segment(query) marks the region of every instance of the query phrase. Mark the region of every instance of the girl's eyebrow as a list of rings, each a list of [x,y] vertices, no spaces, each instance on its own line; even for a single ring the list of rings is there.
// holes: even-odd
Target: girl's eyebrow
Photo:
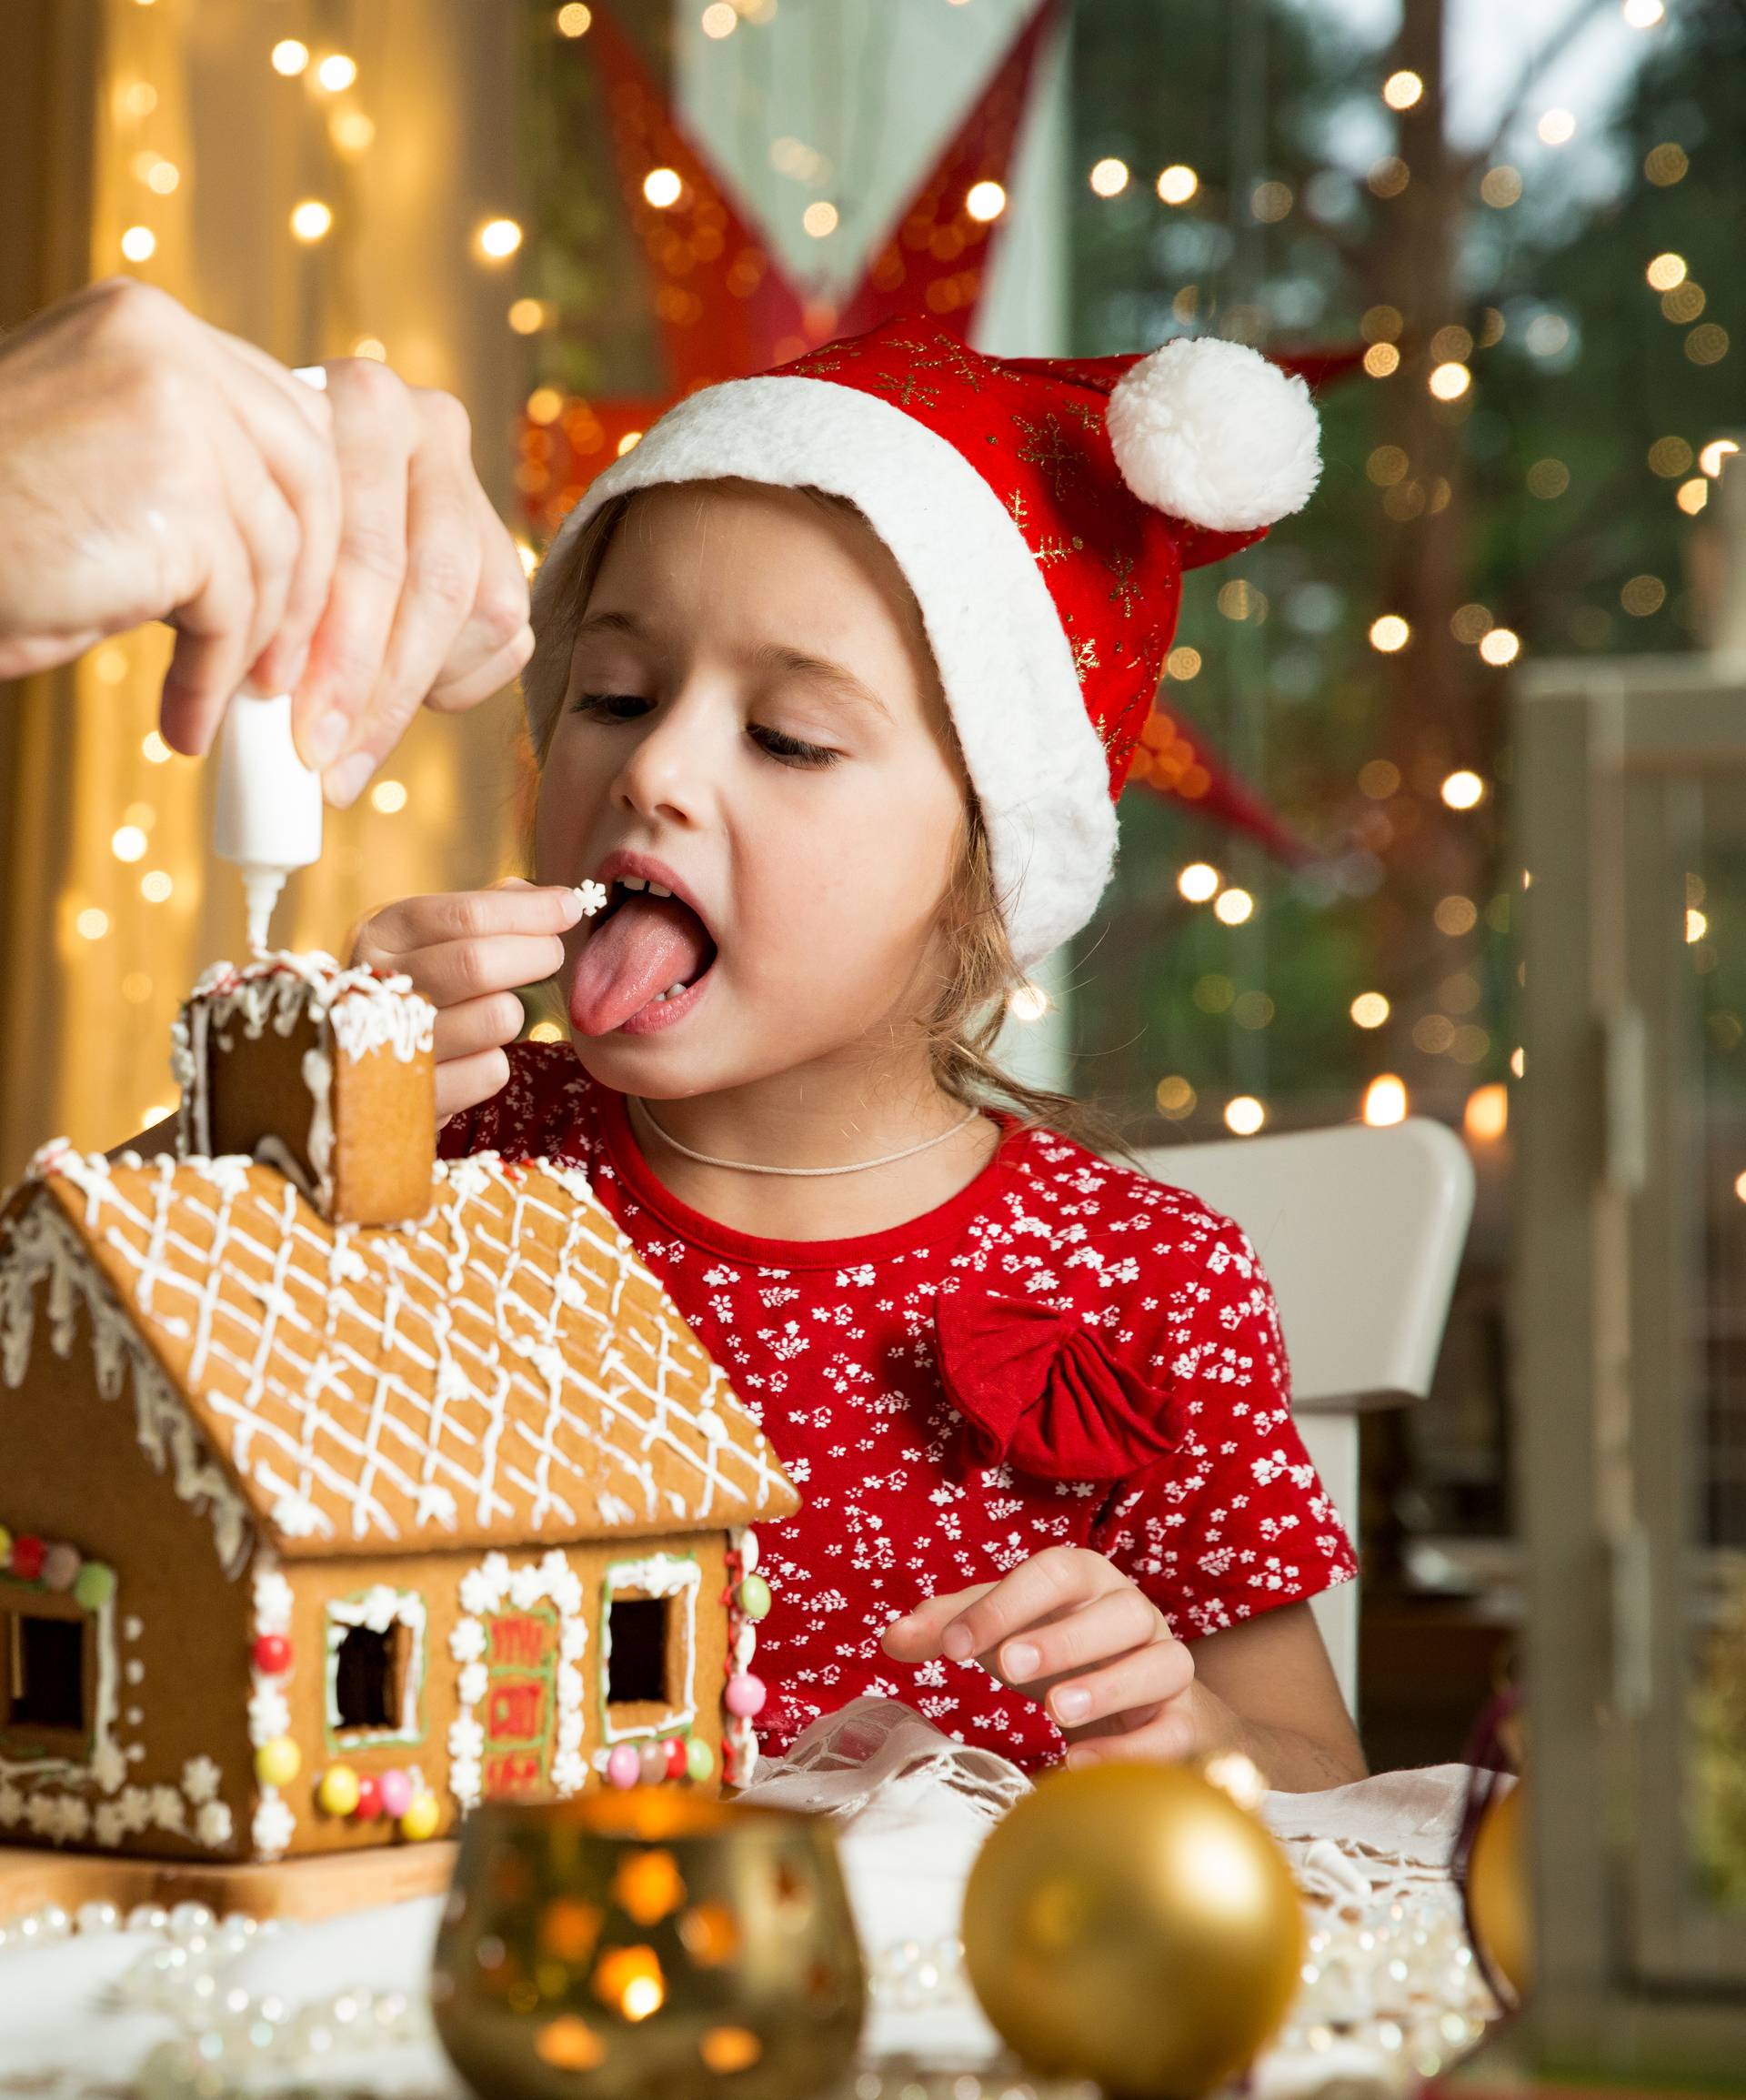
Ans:
[[[766,642],[747,651],[747,659],[755,670],[810,679],[829,686],[848,700],[870,708],[889,721],[889,711],[883,700],[856,675],[837,662],[786,645]],[[577,642],[593,634],[619,634],[652,644],[654,638],[633,611],[609,610],[589,614],[577,628]]]

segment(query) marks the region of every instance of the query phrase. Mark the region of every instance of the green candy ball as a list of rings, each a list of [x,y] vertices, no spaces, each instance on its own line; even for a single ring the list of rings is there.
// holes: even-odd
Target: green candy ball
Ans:
[[[85,1562],[81,1568],[73,1586],[73,1594],[76,1603],[85,1610],[95,1611],[108,1604],[113,1598],[116,1588],[116,1575],[112,1568],[101,1562]]]
[[[713,1754],[708,1743],[700,1737],[692,1736],[687,1743],[686,1763],[687,1776],[694,1781],[701,1782],[709,1778],[714,1767]]]
[[[737,1594],[739,1607],[747,1618],[760,1622],[771,1609],[772,1594],[768,1583],[760,1574],[748,1574],[739,1583]]]

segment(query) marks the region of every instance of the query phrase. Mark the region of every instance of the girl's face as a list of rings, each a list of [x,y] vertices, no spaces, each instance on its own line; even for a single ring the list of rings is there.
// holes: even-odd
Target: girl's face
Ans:
[[[536,832],[536,878],[545,883],[605,882],[608,907],[568,935],[562,984],[579,1054],[591,1073],[616,1089],[659,1099],[717,1091],[810,1064],[874,1062],[907,1040],[942,989],[937,918],[958,849],[967,792],[928,648],[895,559],[865,525],[795,491],[729,479],[638,492],[611,540],[585,610],[541,779]]]

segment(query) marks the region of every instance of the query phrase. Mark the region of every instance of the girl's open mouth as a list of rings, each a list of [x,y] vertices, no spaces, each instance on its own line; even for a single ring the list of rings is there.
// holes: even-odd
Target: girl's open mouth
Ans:
[[[571,1020],[580,1033],[598,1037],[619,1030],[637,1035],[671,1026],[696,1005],[718,950],[707,927],[693,908],[663,886],[639,875],[625,874],[612,879],[607,910],[597,919],[574,969],[568,1003]]]

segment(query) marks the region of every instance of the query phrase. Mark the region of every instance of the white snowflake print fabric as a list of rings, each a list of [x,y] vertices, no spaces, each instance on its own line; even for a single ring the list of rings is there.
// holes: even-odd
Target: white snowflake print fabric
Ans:
[[[1185,1641],[1314,1594],[1356,1572],[1352,1549],[1290,1420],[1287,1359],[1270,1289],[1247,1235],[1191,1196],[1009,1118],[996,1159],[948,1203],[895,1229],[834,1242],[759,1240],[719,1225],[677,1201],[642,1159],[620,1096],[593,1084],[567,1043],[521,1043],[510,1049],[511,1078],[501,1093],[444,1128],[441,1150],[553,1158],[580,1168],[763,1429],[805,1500],[797,1515],[759,1526],[760,1559],[776,1600],[759,1631],[758,1668],[770,1694],[756,1725],[762,1753],[778,1757],[810,1723],[861,1695],[901,1698],[948,1734],[1033,1771],[1059,1758],[1063,1740],[1045,1711],[974,1663],[898,1664],[878,1645],[885,1626],[924,1597],[991,1581],[1048,1546],[1071,1543],[1101,1552],[1142,1589]]]

